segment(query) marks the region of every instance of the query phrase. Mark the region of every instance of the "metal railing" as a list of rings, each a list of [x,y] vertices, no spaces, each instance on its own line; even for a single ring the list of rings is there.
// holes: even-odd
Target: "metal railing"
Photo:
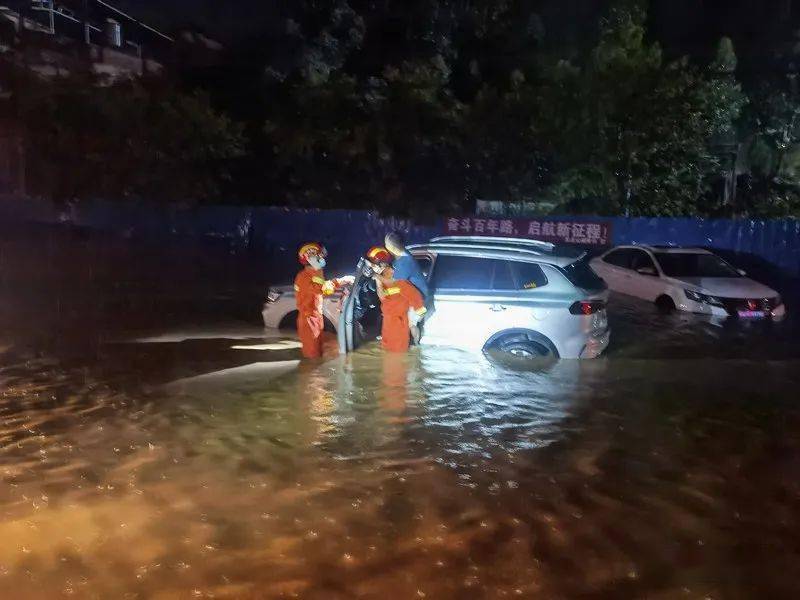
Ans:
[[[103,33],[104,30],[91,22],[87,15],[80,15],[68,7],[57,3],[53,0],[30,0],[29,10],[45,15],[50,33],[54,35],[56,31],[57,18],[84,26],[84,39],[85,43],[91,43],[92,33]],[[122,18],[134,26],[153,35],[162,40],[170,42],[175,42],[173,38],[139,20],[127,13],[102,0],[87,0],[87,6],[92,3],[100,7],[103,11],[112,13],[116,17]],[[137,55],[141,56],[142,49],[141,45],[129,40],[123,40],[122,45],[132,48],[136,51]],[[17,9],[23,9],[22,2],[11,2],[11,6],[17,5]]]

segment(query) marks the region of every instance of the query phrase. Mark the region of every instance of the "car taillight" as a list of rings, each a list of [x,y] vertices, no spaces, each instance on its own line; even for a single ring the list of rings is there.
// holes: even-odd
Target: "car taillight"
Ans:
[[[570,306],[569,311],[571,314],[578,315],[592,315],[606,308],[605,302],[601,301],[578,301]]]

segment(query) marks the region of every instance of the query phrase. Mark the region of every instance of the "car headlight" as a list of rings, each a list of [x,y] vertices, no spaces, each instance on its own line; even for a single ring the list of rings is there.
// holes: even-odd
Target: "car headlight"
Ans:
[[[688,299],[697,302],[703,302],[703,295],[699,293],[692,290],[685,289],[684,292]]]
[[[278,291],[273,290],[269,289],[267,295],[267,302],[272,303],[277,301],[282,295],[282,293]]]
[[[691,290],[685,289],[684,292],[688,299],[700,303],[707,304],[720,307],[724,307],[722,300],[714,296],[704,294]]]

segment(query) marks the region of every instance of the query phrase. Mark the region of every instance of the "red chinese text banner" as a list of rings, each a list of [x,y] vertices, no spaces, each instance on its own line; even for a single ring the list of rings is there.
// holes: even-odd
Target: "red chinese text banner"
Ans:
[[[576,221],[560,219],[552,220],[530,219],[496,219],[480,217],[445,218],[444,226],[445,232],[450,235],[489,236],[529,238],[548,242],[603,246],[611,245],[611,223],[600,221]]]

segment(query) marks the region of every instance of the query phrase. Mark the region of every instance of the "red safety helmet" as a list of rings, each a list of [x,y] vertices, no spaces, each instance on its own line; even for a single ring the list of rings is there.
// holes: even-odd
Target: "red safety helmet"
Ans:
[[[392,256],[387,249],[377,246],[369,250],[366,255],[367,260],[374,264],[382,264],[391,265],[392,261]]]
[[[305,265],[309,265],[308,256],[311,255],[316,255],[324,257],[327,256],[327,251],[323,245],[317,242],[308,242],[301,246],[298,252],[298,257],[301,264]]]

